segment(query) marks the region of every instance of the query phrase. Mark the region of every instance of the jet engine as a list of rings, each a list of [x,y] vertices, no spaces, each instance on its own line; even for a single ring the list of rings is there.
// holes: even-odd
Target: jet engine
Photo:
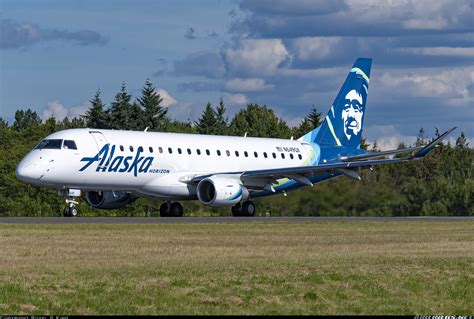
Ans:
[[[116,209],[121,208],[134,201],[137,197],[133,197],[130,193],[122,192],[118,192],[108,191],[104,192],[98,191],[87,191],[85,198],[87,202],[91,207],[101,209]]]
[[[243,186],[241,185],[239,180],[225,176],[221,176],[217,175],[206,178],[200,181],[197,187],[197,196],[201,203],[207,205],[217,207],[228,206],[232,206],[249,197],[249,191]]]

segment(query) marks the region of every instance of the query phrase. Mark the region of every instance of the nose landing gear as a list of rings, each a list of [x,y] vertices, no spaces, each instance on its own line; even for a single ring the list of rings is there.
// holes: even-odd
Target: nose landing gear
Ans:
[[[79,216],[79,210],[74,206],[78,204],[78,203],[74,198],[81,196],[81,190],[77,189],[60,189],[62,190],[58,190],[58,194],[62,196],[66,196],[66,200],[65,201],[67,205],[68,206],[64,208],[63,212],[63,216],[66,217],[75,217]]]
[[[67,199],[66,200],[66,204],[69,205],[65,208],[64,209],[63,213],[64,217],[75,217],[79,216],[79,210],[74,206],[78,204],[78,202],[70,198],[69,198]]]

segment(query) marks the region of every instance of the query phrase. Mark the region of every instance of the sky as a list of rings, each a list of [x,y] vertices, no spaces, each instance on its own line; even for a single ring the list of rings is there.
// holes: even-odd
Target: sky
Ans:
[[[103,100],[108,106],[124,82],[135,99],[146,81],[150,79],[161,95],[171,117],[181,120],[197,120],[207,102],[216,105],[222,97],[230,117],[251,102],[269,106],[292,126],[296,126],[314,105],[321,113],[326,114],[352,65],[359,56],[373,59],[363,135],[371,142],[376,141],[382,149],[396,148],[399,142],[413,144],[420,128],[424,128],[427,136],[432,137],[437,127],[441,132],[457,125],[456,137],[463,131],[474,147],[474,0],[398,0],[202,0],[198,1],[104,0],[0,0],[0,116],[12,123],[16,109],[32,108],[44,119],[53,116],[60,119],[84,114],[95,92],[101,90]]]

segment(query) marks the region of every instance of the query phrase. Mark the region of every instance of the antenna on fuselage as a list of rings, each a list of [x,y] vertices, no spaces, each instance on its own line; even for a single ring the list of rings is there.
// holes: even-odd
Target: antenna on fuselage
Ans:
[[[244,137],[247,137],[247,133],[249,132],[245,132]]]
[[[144,131],[145,132],[147,132],[149,128],[148,126],[147,126]]]

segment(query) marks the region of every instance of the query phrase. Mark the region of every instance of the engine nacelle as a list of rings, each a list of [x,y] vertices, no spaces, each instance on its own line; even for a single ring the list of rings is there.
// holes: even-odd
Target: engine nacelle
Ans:
[[[108,192],[91,191],[87,191],[85,198],[88,204],[94,208],[103,209],[116,209],[121,208],[134,201],[136,198],[132,196],[128,193],[122,192],[114,192],[106,191]]]
[[[249,197],[249,191],[243,186],[239,182],[237,179],[224,176],[211,176],[200,181],[197,187],[197,196],[201,203],[207,205],[217,207],[228,206],[232,206]]]

